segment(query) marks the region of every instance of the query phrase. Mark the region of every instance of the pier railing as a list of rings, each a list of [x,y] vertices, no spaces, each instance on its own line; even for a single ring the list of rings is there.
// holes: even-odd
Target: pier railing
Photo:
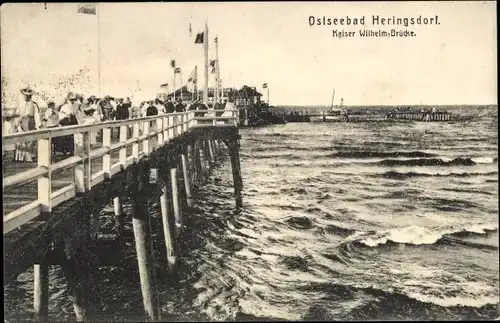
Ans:
[[[37,218],[42,214],[49,213],[56,206],[74,197],[79,193],[87,192],[94,186],[102,182],[146,156],[171,140],[188,132],[193,128],[216,127],[238,127],[239,121],[238,109],[231,110],[215,110],[191,111],[118,121],[112,121],[93,124],[86,124],[53,128],[5,135],[2,139],[3,147],[24,142],[37,141],[37,167],[8,176],[3,176],[4,198],[7,191],[32,183],[36,181],[36,195],[35,200],[4,215],[3,221],[5,234]],[[53,163],[52,152],[52,138],[74,135],[74,155]],[[69,184],[52,192],[53,183],[52,176],[67,170],[72,171],[73,181]],[[91,145],[91,138],[97,132],[102,132],[102,145]],[[112,133],[115,128],[119,128],[119,141],[112,143]],[[95,170],[92,161],[101,160],[102,166]],[[113,164],[111,154],[118,152],[118,161]],[[203,112],[205,116],[198,116]]]

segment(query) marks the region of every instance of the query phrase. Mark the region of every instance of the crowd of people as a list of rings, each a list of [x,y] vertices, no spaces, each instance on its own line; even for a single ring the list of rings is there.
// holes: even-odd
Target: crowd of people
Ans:
[[[184,102],[179,98],[175,101],[168,97],[164,98],[159,97],[154,100],[144,101],[137,106],[133,105],[129,97],[125,98],[114,98],[108,95],[103,98],[98,98],[92,95],[87,98],[80,94],[69,92],[63,104],[57,105],[52,101],[47,102],[47,109],[43,113],[39,106],[33,99],[34,91],[28,87],[20,90],[24,98],[24,103],[19,105],[15,110],[4,113],[4,129],[4,134],[42,129],[81,124],[90,124],[114,120],[120,120],[196,110],[195,116],[204,116],[210,109],[221,110],[234,108],[234,104],[225,100],[224,104],[220,103],[206,105],[200,100],[189,102]],[[36,142],[24,142],[16,144],[14,152],[14,162],[34,162],[36,158]],[[74,150],[74,140],[73,135],[53,138],[52,147],[52,153],[73,154]],[[90,139],[92,145],[97,142],[97,132],[93,132]],[[216,115],[221,115],[224,111],[218,111]]]

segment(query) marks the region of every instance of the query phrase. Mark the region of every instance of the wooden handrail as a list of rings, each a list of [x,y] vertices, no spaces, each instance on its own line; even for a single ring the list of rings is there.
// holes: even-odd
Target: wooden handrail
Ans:
[[[2,142],[4,146],[27,141],[38,141],[38,167],[3,178],[3,185],[4,191],[36,181],[38,198],[34,201],[15,210],[4,216],[4,234],[9,232],[38,217],[42,212],[49,212],[57,205],[72,198],[79,192],[85,192],[101,182],[108,176],[112,176],[158,148],[171,140],[187,132],[192,128],[219,127],[238,127],[239,121],[239,109],[221,110],[194,110],[133,119],[60,127],[3,135]],[[53,164],[50,157],[52,155],[50,139],[74,134],[75,150],[75,155]],[[52,193],[52,175],[67,168],[73,168],[75,182]],[[103,146],[92,149],[90,145],[90,133],[103,129]],[[90,167],[92,160],[98,158],[103,158],[103,170],[94,170]],[[120,138],[118,143],[111,143],[111,133],[114,128],[120,128]],[[111,164],[111,153],[115,151],[119,151],[119,159],[117,163]],[[217,112],[231,112],[231,116],[215,116]],[[133,125],[132,138],[128,138],[128,127]],[[209,114],[202,117],[195,117],[195,113],[202,113]],[[128,147],[132,147],[132,154],[128,157],[127,152]],[[139,146],[143,148],[140,152]]]

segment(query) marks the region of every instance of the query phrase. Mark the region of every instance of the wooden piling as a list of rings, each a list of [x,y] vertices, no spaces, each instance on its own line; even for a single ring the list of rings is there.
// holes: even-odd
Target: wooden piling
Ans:
[[[194,155],[193,145],[188,145],[186,148],[187,160],[188,166],[188,170],[190,186],[192,189],[195,185],[196,171]]]
[[[206,177],[207,173],[205,158],[205,154],[203,149],[199,149],[199,156],[200,170],[199,168],[200,177],[201,181],[204,181]]]
[[[115,231],[118,236],[119,237],[123,237],[124,229],[124,218],[122,202],[120,196],[118,196],[113,199],[114,208],[115,220]]]
[[[231,139],[227,143],[229,150],[231,162],[233,178],[234,187],[234,191],[236,206],[241,208],[242,204],[242,198],[241,194],[242,188],[242,180],[240,167],[239,154],[239,147],[237,139]]]
[[[160,197],[160,204],[162,216],[162,220],[165,243],[167,255],[167,259],[170,269],[173,269],[177,262],[177,255],[174,237],[172,236],[176,233],[173,229],[171,224],[175,224],[175,220],[171,219],[173,215],[169,206],[169,189],[168,185],[170,184],[169,178],[168,165],[162,169],[163,184],[162,193]]]
[[[216,159],[214,150],[213,146],[213,142],[210,140],[207,141],[207,142],[209,150],[210,160],[210,164],[213,165],[215,163]]]
[[[171,168],[170,173],[170,179],[172,187],[172,198],[173,208],[175,220],[176,235],[180,234],[180,232],[182,228],[182,221],[178,196],[177,174],[177,168],[173,167],[175,168]]]
[[[138,183],[134,194],[131,194],[132,214],[132,222],[136,247],[138,265],[139,269],[140,281],[144,308],[148,320],[153,321],[160,320],[156,290],[157,287],[155,283],[154,270],[154,256],[151,252],[152,248],[152,241],[150,229],[150,220],[147,207],[147,198],[143,190],[144,184],[143,176],[139,176],[138,165],[133,165],[135,176],[133,176]]]
[[[187,164],[187,159],[185,154],[182,154],[181,157],[182,166],[184,181],[185,192],[187,205],[188,207],[192,207],[194,205],[194,201],[191,192],[191,186],[190,182],[188,169]]]
[[[90,321],[95,319],[96,313],[96,306],[98,302],[100,293],[99,292],[97,261],[93,252],[94,242],[91,232],[91,210],[90,201],[83,200],[81,204],[78,214],[76,214],[76,223],[66,229],[67,230],[64,234],[64,248],[63,256],[61,260],[63,271],[67,281],[68,290],[71,297],[76,318],[77,321]]]
[[[48,313],[49,291],[49,264],[45,256],[41,261],[34,265],[34,305],[35,319],[41,321],[48,321]]]

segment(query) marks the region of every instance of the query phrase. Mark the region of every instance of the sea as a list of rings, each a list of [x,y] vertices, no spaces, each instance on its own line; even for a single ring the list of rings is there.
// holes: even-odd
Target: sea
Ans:
[[[151,200],[149,207],[154,222],[158,288],[163,320],[180,321],[321,320],[435,320],[499,319],[498,107],[469,107],[450,110],[458,114],[472,116],[471,120],[456,122],[408,122],[396,121],[344,123],[291,123],[266,127],[241,129],[241,168],[244,182],[243,207],[236,209],[229,158],[221,159],[206,183],[195,190],[195,208],[185,213],[186,229],[180,244],[181,260],[177,272],[169,272],[165,266],[158,200]],[[125,248],[102,248],[103,257],[115,256],[117,263],[99,267],[99,319],[110,321],[135,321],[144,319],[139,278],[131,224],[126,222]],[[5,321],[15,322],[33,319],[33,272],[29,270],[5,288]],[[50,321],[72,321],[74,314],[62,270],[56,266],[50,268]],[[103,230],[112,225],[112,204],[102,212]],[[130,206],[124,205],[129,220]]]

